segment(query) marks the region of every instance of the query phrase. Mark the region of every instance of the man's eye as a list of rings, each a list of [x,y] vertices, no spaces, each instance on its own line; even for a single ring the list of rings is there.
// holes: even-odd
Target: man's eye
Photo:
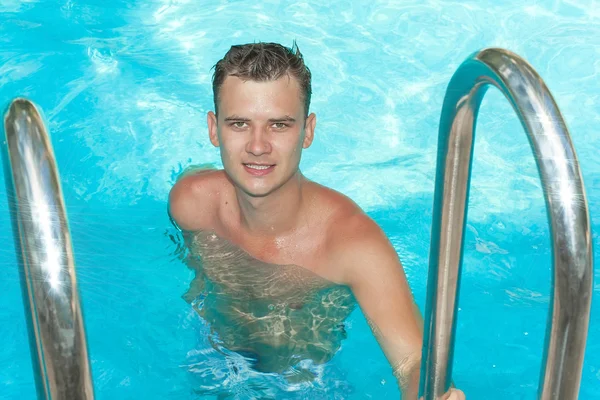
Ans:
[[[231,125],[236,128],[244,128],[246,124],[246,122],[240,121],[236,121],[238,122],[233,122]]]
[[[274,123],[273,126],[277,129],[279,130],[284,129],[287,127],[287,124],[283,123]]]

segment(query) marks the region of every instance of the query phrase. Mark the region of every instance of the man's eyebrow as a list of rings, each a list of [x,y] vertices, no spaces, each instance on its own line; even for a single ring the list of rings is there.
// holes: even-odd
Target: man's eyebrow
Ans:
[[[272,122],[288,122],[292,123],[296,122],[296,120],[290,116],[286,115],[285,116],[278,118],[271,118],[267,121]]]
[[[251,119],[235,115],[232,115],[225,118],[224,121],[240,121],[249,122],[250,120]]]

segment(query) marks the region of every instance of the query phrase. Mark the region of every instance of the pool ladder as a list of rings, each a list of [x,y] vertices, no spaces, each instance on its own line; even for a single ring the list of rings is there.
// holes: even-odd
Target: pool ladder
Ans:
[[[10,105],[4,120],[5,136],[2,148],[6,186],[21,280],[21,285],[28,329],[31,355],[38,399],[67,400],[91,400],[94,396],[83,319],[76,282],[75,266],[66,212],[54,155],[48,134],[41,115],[30,101],[16,98]]]
[[[589,213],[579,166],[566,126],[550,93],[537,73],[517,55],[501,49],[485,49],[470,56],[457,70],[448,87],[441,116],[430,259],[420,391],[425,400],[439,399],[450,387],[459,282],[476,116],[483,96],[489,85],[494,85],[504,93],[519,115],[533,149],[544,189],[552,237],[554,275],[543,367],[539,389],[539,399],[568,400],[577,399],[589,321],[592,289],[592,250]],[[35,106],[26,99],[17,99],[11,103],[4,121],[6,139],[2,150],[8,197],[20,270],[38,398],[53,399],[93,399],[93,389],[82,314],[77,290],[74,261],[65,209],[53,152],[43,120]]]
[[[549,313],[546,332],[546,343],[537,398],[544,400],[574,400],[578,398],[590,313],[593,273],[592,240],[588,207],[583,182],[576,155],[566,125],[554,100],[544,82],[530,65],[514,53],[501,49],[490,48],[474,53],[463,62],[453,76],[446,91],[440,122],[435,190],[425,317],[425,327],[421,368],[420,395],[426,400],[440,399],[450,387],[458,303],[456,299],[459,291],[471,167],[476,119],[483,96],[490,85],[496,86],[506,97],[516,112],[528,136],[542,182],[550,227],[553,267]]]

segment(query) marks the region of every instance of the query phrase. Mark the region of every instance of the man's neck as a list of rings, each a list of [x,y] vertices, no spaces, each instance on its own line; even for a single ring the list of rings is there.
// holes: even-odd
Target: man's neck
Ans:
[[[237,188],[236,191],[240,212],[240,222],[245,230],[253,235],[276,236],[290,231],[295,228],[299,216],[302,210],[302,186],[305,178],[298,171],[289,181],[272,193],[263,197],[251,197]]]

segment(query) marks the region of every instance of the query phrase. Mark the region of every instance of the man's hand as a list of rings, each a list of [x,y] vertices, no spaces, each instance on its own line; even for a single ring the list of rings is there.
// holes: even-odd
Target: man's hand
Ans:
[[[457,389],[451,388],[445,395],[442,399],[445,400],[466,400],[466,398],[465,394],[461,391]],[[423,400],[422,396],[419,400]]]
[[[466,398],[465,394],[461,391],[457,389],[452,389],[449,391],[450,395],[447,399],[448,400],[466,400]]]

